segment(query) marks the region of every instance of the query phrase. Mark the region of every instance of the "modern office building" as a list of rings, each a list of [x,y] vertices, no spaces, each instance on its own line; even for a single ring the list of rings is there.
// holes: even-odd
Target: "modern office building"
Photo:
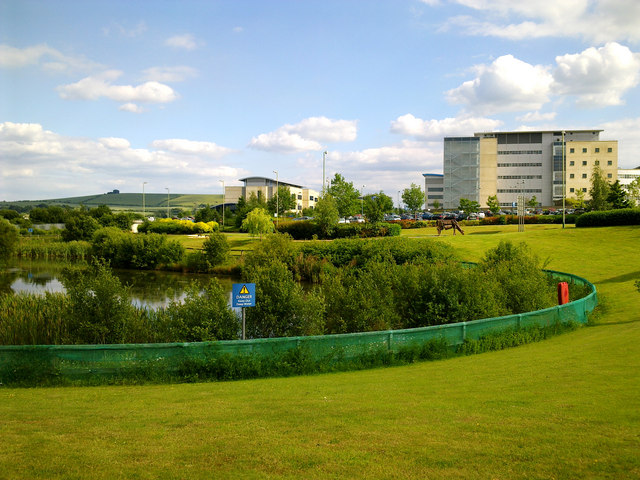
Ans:
[[[621,185],[624,189],[628,189],[628,186],[635,180],[640,177],[640,166],[633,169],[618,169],[618,179]]]
[[[425,173],[423,175],[425,183],[424,189],[425,199],[425,207],[427,210],[438,207],[442,207],[444,200],[444,174],[439,174]]]
[[[242,186],[225,186],[225,203],[232,203],[237,204],[238,200],[242,197],[248,200],[252,194],[267,201],[276,195],[277,186],[287,186],[296,199],[296,211],[301,211],[307,208],[314,208],[319,197],[319,192],[299,185],[264,177],[248,177],[238,180],[245,184]]]
[[[508,207],[515,205],[519,195],[529,201],[535,196],[537,205],[550,206],[561,204],[563,196],[563,174],[567,198],[575,197],[578,191],[584,192],[587,200],[592,175],[595,167],[599,167],[608,181],[613,182],[617,179],[618,145],[616,140],[599,140],[601,130],[567,130],[556,131],[488,132],[475,133],[473,137],[448,137],[444,139],[444,208],[453,209],[457,207],[461,198],[477,201],[482,207],[486,207],[488,197],[496,195],[501,206]]]

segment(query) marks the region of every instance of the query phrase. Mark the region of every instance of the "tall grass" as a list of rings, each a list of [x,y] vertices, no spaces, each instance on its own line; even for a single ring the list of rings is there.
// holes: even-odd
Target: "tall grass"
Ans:
[[[0,345],[36,345],[63,344],[69,341],[67,314],[69,302],[66,294],[46,292],[45,295],[37,295],[22,293],[11,295],[0,295]]]
[[[22,237],[19,242],[15,253],[19,258],[42,259],[81,260],[87,260],[89,257],[90,243],[83,241],[62,242],[55,238],[33,237]]]

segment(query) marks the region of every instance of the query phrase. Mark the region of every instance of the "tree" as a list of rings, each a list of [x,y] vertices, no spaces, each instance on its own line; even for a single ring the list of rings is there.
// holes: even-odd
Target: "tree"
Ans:
[[[470,213],[474,213],[478,212],[480,208],[480,204],[476,201],[474,201],[464,198],[460,198],[459,205],[459,210],[463,211],[468,214]]]
[[[269,213],[276,213],[276,206],[278,217],[281,217],[287,211],[295,209],[297,205],[295,195],[290,192],[290,188],[287,186],[279,185],[277,191],[278,193],[268,200],[267,204]]]
[[[238,228],[242,228],[242,224],[248,213],[257,208],[260,208],[266,211],[268,207],[266,203],[262,198],[262,196],[258,197],[252,191],[248,200],[241,196],[237,203],[235,223]]]
[[[433,205],[434,210],[439,210],[441,206],[440,202],[438,200],[434,200]]]
[[[493,195],[488,197],[487,201],[487,205],[490,211],[494,213],[498,212],[500,209],[499,203],[497,195]]]
[[[423,191],[417,184],[412,183],[410,187],[405,189],[402,194],[402,199],[407,208],[415,215],[419,211],[422,209],[425,200]]]
[[[585,193],[582,189],[577,189],[575,193],[575,197],[574,207],[577,209],[584,209],[586,206],[585,197]]]
[[[632,204],[627,197],[627,193],[621,186],[619,180],[616,180],[610,187],[608,197],[607,195],[607,200],[611,205],[613,209],[631,208]]]
[[[532,208],[536,208],[538,205],[537,197],[535,195],[531,197],[531,199],[527,202],[527,206],[531,207]]]
[[[338,211],[340,217],[344,218],[352,216],[359,212],[360,208],[360,192],[355,189],[352,182],[347,182],[342,175],[336,173],[334,177],[331,181],[331,185],[327,192],[334,198]]]
[[[229,245],[226,236],[222,233],[214,232],[209,235],[209,237],[203,244],[203,249],[206,260],[213,266],[222,264],[226,261],[229,255],[230,246]]]
[[[376,194],[370,194],[364,197],[364,214],[368,221],[373,223],[382,221],[386,213],[393,211],[393,199],[381,191]]]
[[[262,208],[256,208],[247,214],[246,218],[242,222],[242,229],[248,231],[253,236],[259,235],[261,240],[263,234],[272,232],[275,228],[270,216],[266,210]]]
[[[215,207],[211,207],[208,203],[204,208],[199,209],[195,212],[194,219],[197,222],[202,222],[206,223],[211,221],[220,222],[220,215]],[[237,203],[240,204],[240,201]]]
[[[636,177],[628,186],[627,184],[627,190],[629,199],[632,204],[632,206],[636,206],[640,205],[640,177]]]
[[[99,222],[94,218],[82,212],[80,212],[72,216],[65,222],[65,228],[61,233],[62,239],[66,242],[77,240],[83,240],[87,241],[90,240],[94,232],[100,228]]]
[[[610,208],[610,205],[607,199],[610,191],[610,186],[604,176],[603,172],[599,166],[595,165],[592,173],[591,186],[589,193],[591,197],[589,204],[591,210],[606,210]]]
[[[12,255],[18,241],[18,230],[6,220],[4,218],[0,218],[0,264],[6,262]]]
[[[317,202],[314,212],[314,221],[319,227],[324,237],[330,237],[338,224],[339,218],[339,213],[336,201],[331,194],[327,193]]]

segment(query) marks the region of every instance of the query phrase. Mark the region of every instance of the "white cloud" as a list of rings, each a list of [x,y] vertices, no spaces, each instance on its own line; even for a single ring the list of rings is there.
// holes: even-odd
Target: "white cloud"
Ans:
[[[122,105],[118,108],[118,110],[133,113],[140,113],[144,112],[144,109],[138,105],[134,103],[129,102]]]
[[[503,122],[493,119],[478,117],[461,116],[454,118],[446,118],[442,120],[423,120],[411,114],[406,114],[399,117],[391,123],[391,132],[404,135],[408,135],[419,139],[430,140],[436,140],[441,139],[446,136],[466,136],[471,134],[471,132],[495,130],[501,126]]]
[[[114,22],[109,26],[102,29],[104,35],[109,36],[113,32],[125,37],[132,38],[140,36],[148,30],[146,22],[140,20],[137,24],[132,27],[128,27],[122,23],[118,23]]]
[[[233,151],[228,148],[220,146],[212,142],[196,141],[181,139],[166,139],[164,140],[156,140],[150,145],[155,149],[179,154],[192,155],[202,155],[214,158],[219,158]]]
[[[638,85],[640,74],[640,55],[631,51],[628,47],[615,43],[609,43],[600,48],[589,48],[578,54],[568,54],[556,57],[557,66],[553,72],[554,80],[554,89],[563,94],[578,96],[578,104],[594,106],[619,105],[623,103],[621,96],[628,90]]]
[[[640,157],[638,153],[640,150],[640,138],[637,133],[640,131],[640,117],[634,118],[627,118],[601,124],[597,127],[604,130],[601,134],[601,139],[605,140],[609,139],[618,140],[618,164],[619,168],[625,168],[629,169],[633,168],[640,167]]]
[[[517,121],[527,123],[546,122],[554,120],[556,116],[555,112],[542,113],[538,111],[534,112],[529,112],[523,115],[515,118]]]
[[[182,34],[173,36],[165,40],[165,45],[173,48],[184,49],[189,51],[197,49],[199,45],[195,38],[192,34]]]
[[[3,44],[0,47],[0,68],[22,68],[30,66],[40,66],[44,69],[49,71],[61,73],[72,73],[77,72],[88,71],[101,67],[97,63],[87,60],[80,56],[74,56],[66,55],[59,51],[45,44],[41,44],[22,48],[18,48]]]
[[[65,99],[96,100],[103,97],[120,102],[165,103],[171,102],[179,97],[176,93],[170,86],[154,81],[149,81],[136,86],[130,85],[115,85],[111,83],[121,76],[122,72],[114,70],[110,70],[97,75],[87,77],[75,83],[61,86],[57,88],[61,98]]]
[[[355,140],[357,136],[357,121],[345,120],[333,120],[326,117],[310,117],[296,124],[287,124],[272,132],[258,135],[251,140],[249,144],[250,148],[269,151],[290,152],[314,151],[323,150],[323,142],[347,142]]]
[[[197,76],[197,69],[187,66],[175,66],[173,67],[155,67],[149,68],[143,71],[143,80],[161,82],[166,82],[170,83],[183,81],[189,78]]]
[[[640,41],[640,2],[624,0],[565,0],[561,2],[550,2],[546,0],[529,0],[525,2],[517,2],[510,0],[448,0],[452,4],[459,4],[472,10],[471,14],[452,17],[443,25],[442,30],[453,30],[479,36],[492,36],[516,40],[546,37],[575,37],[598,43],[610,41]],[[436,2],[424,2],[434,5]]]
[[[96,139],[68,137],[43,129],[40,124],[22,124],[7,122],[0,124],[0,179],[2,183],[3,200],[53,198],[107,191],[117,187],[124,191],[139,191],[142,180],[148,182],[147,192],[161,191],[169,185],[172,192],[195,193],[210,191],[213,183],[218,188],[218,179],[226,179],[229,183],[247,175],[248,171],[220,163],[220,157],[230,150],[209,142],[195,142],[177,139],[153,142],[151,149],[132,148],[127,139],[112,137]]]
[[[489,113],[509,111],[538,110],[549,100],[550,89],[553,79],[546,66],[528,64],[510,55],[505,55],[498,58],[490,65],[479,65],[474,68],[477,74],[475,79],[464,83],[460,86],[445,93],[450,103],[466,105],[468,110]]]

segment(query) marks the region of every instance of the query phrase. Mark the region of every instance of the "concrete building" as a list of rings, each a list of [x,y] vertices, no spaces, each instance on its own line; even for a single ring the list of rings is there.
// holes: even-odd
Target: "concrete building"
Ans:
[[[425,183],[424,189],[425,195],[425,208],[428,210],[436,207],[436,205],[441,208],[444,200],[444,175],[438,174],[425,173],[423,175]]]
[[[601,130],[568,130],[560,131],[485,132],[475,133],[473,137],[449,137],[444,139],[444,209],[454,209],[459,205],[460,197],[479,202],[482,207],[486,207],[488,197],[496,195],[501,206],[508,208],[516,204],[518,196],[524,196],[527,202],[535,196],[538,206],[551,206],[560,204],[563,196],[563,169],[565,174],[566,198],[574,198],[578,190],[585,192],[585,199],[589,200],[588,191],[595,165],[600,167],[608,181],[613,182],[617,179],[618,145],[616,140],[600,141]]]
[[[264,177],[248,177],[238,180],[245,184],[242,186],[225,186],[225,202],[237,204],[238,200],[242,197],[248,200],[252,194],[267,201],[276,195],[277,185],[288,187],[290,191],[296,198],[296,206],[295,211],[300,212],[304,209],[309,208],[314,208],[319,197],[319,192],[299,185]]]
[[[618,169],[618,179],[622,187],[626,190],[628,190],[628,186],[635,180],[640,177],[640,166],[633,169]],[[639,204],[634,198],[634,200],[638,206]]]

